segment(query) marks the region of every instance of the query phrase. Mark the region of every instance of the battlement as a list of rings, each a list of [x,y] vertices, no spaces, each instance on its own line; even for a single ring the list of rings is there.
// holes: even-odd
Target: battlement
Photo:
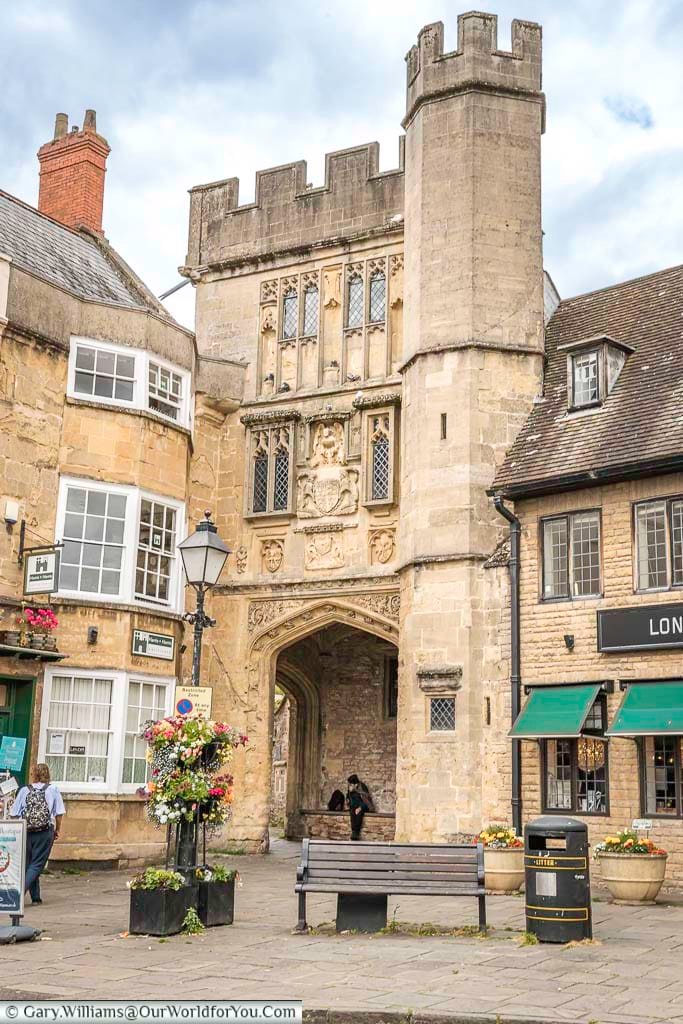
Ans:
[[[300,161],[260,171],[256,174],[255,202],[239,206],[239,179],[233,178],[195,187],[190,191],[191,199],[187,270],[319,245],[376,231],[401,229],[404,203],[403,140],[399,139],[399,168],[383,172],[379,172],[379,145],[375,142],[326,154],[324,184],[315,188],[307,184],[307,163]]]
[[[407,127],[423,104],[454,92],[478,88],[497,92],[528,93],[542,101],[542,30],[539,24],[517,20],[512,21],[512,50],[508,52],[497,49],[497,15],[470,11],[458,17],[458,50],[444,53],[444,27],[442,21],[427,25],[419,32],[417,45],[412,47],[406,56],[407,72],[407,90],[406,113],[402,126]]]

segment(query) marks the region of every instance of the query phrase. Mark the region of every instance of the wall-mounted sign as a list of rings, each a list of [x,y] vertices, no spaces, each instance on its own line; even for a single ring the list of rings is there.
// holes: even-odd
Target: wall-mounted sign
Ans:
[[[616,652],[633,650],[679,648],[683,648],[683,602],[617,609],[597,612],[597,628],[598,652]]]
[[[0,820],[0,913],[24,915],[24,888],[26,833],[24,820]]]
[[[59,551],[55,549],[48,549],[24,555],[24,595],[30,595],[52,593],[58,590],[59,572]]]
[[[26,738],[6,736],[3,736],[0,746],[0,769],[6,769],[12,771],[21,771],[27,742]]]
[[[132,654],[140,656],[172,661],[175,654],[175,636],[139,630],[134,630],[132,636]]]
[[[200,715],[207,718],[211,718],[212,700],[212,687],[177,686],[175,692],[175,714],[187,717]]]
[[[650,831],[653,825],[652,820],[648,819],[634,819],[632,822],[632,830],[636,832],[645,831]]]

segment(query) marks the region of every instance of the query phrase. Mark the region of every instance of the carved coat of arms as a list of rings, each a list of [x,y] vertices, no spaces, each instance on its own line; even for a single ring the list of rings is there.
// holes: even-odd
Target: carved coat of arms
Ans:
[[[338,421],[318,423],[314,432],[309,468],[299,473],[297,480],[297,512],[300,518],[317,518],[329,515],[344,515],[354,513],[359,505],[359,470],[345,466],[343,425]]]

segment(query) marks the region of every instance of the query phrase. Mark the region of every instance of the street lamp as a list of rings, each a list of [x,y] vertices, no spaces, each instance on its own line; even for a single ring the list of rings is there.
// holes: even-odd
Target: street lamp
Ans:
[[[215,620],[204,614],[204,599],[206,592],[217,583],[230,551],[218,535],[216,527],[211,519],[211,512],[206,510],[204,519],[197,526],[196,531],[184,540],[179,547],[188,583],[195,589],[197,597],[196,612],[185,614],[185,619],[194,626],[193,639],[192,686],[199,686],[202,634],[204,629],[215,625]]]

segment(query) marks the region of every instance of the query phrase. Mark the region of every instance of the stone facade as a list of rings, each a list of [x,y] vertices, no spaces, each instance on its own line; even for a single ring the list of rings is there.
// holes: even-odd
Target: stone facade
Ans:
[[[251,737],[249,747],[236,758],[235,841],[265,849],[270,800],[273,691],[277,679],[297,710],[290,738],[287,809],[290,834],[300,828],[299,811],[319,809],[353,769],[380,795],[381,810],[396,813],[396,838],[438,840],[478,830],[484,817],[505,815],[508,803],[509,753],[499,722],[509,720],[507,574],[505,565],[484,566],[505,533],[485,492],[540,387],[543,347],[543,285],[540,213],[540,143],[545,105],[540,87],[540,27],[515,21],[510,54],[497,48],[495,17],[473,13],[459,18],[457,51],[443,53],[443,26],[427,25],[407,59],[408,97],[398,170],[381,173],[375,143],[327,155],[324,185],[311,188],[303,161],[257,173],[255,203],[240,207],[236,178],[192,189],[186,273],[197,289],[197,342],[200,353],[246,364],[242,403],[220,426],[220,463],[203,488],[207,507],[217,508],[219,529],[237,551],[232,576],[211,598],[218,625],[206,643],[205,673],[215,687],[216,707]],[[383,726],[379,668],[363,667],[368,633],[387,651],[398,649],[397,718]],[[325,630],[345,629],[344,663],[330,680],[316,655],[292,666],[291,651],[318,644]],[[294,751],[327,774],[293,769]]]

